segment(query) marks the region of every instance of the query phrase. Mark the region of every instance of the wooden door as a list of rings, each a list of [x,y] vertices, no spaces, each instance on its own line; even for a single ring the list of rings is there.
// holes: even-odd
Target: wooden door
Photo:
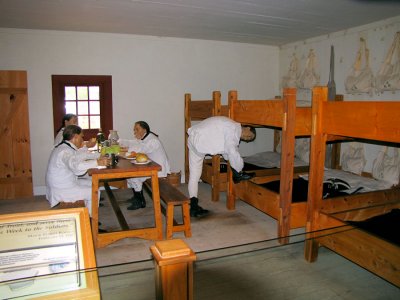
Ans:
[[[29,119],[27,85],[27,75],[26,71],[0,71],[0,105],[2,112],[0,120],[0,199],[12,199],[22,197],[28,197],[33,195],[30,146]]]

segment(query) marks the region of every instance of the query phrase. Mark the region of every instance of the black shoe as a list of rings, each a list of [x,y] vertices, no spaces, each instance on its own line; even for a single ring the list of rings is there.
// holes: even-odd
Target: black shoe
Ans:
[[[190,216],[193,217],[200,218],[208,215],[209,214],[209,210],[204,209],[199,206],[195,209],[190,209]]]
[[[126,209],[131,210],[136,210],[141,208],[145,208],[146,207],[146,203],[145,199],[143,195],[143,191],[137,192],[135,190],[135,194],[134,197],[130,199],[131,205]]]
[[[99,228],[98,229],[98,233],[107,233],[107,230]]]
[[[237,173],[233,173],[233,182],[236,184],[242,181],[248,180],[254,177],[255,175],[255,173],[250,173],[241,172]]]
[[[190,216],[198,218],[203,217],[209,214],[209,210],[204,209],[198,205],[198,198],[194,197],[192,197],[190,203]]]

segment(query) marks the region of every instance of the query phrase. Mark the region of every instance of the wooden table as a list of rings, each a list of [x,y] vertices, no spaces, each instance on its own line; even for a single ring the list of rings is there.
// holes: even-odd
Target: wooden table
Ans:
[[[102,169],[90,169],[88,173],[92,176],[92,216],[91,221],[94,244],[96,248],[100,248],[124,238],[133,237],[138,237],[153,240],[162,240],[163,236],[161,209],[158,178],[158,172],[161,168],[157,163],[153,162],[141,165],[134,164],[129,160],[120,158],[119,163],[114,167],[109,167]],[[107,180],[121,179],[126,178],[131,178],[133,177],[151,177],[153,205],[154,207],[155,227],[136,229],[130,229],[108,184]],[[118,231],[103,233],[98,233],[98,205],[99,181],[104,180],[104,186],[120,224],[122,230]]]

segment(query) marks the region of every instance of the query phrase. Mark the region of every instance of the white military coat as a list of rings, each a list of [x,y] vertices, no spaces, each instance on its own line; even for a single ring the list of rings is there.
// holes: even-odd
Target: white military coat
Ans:
[[[91,191],[92,191],[90,178],[84,178],[80,179],[78,176],[84,175],[88,169],[97,167],[97,159],[100,154],[98,153],[91,153],[83,151],[79,151],[75,145],[67,141],[64,142],[64,143],[53,149],[48,164],[46,175],[46,197],[52,208],[61,201],[68,202],[74,202],[78,200],[85,200],[86,206],[91,214]]]
[[[132,140],[124,139],[120,139],[119,142],[120,146],[128,147],[128,152],[134,151],[138,153],[144,153],[153,161],[160,165],[161,169],[158,173],[158,177],[166,177],[170,172],[170,165],[168,157],[164,148],[161,142],[157,136],[150,132],[145,138],[141,140],[136,138]],[[128,185],[138,191],[142,190],[142,183],[148,178],[132,178],[128,180]]]
[[[56,146],[62,142],[63,140],[63,134],[65,127],[64,127],[60,129],[57,134],[54,141],[54,146]]]
[[[212,155],[221,154],[227,160],[229,160],[230,164],[236,171],[240,172],[243,168],[244,163],[239,151],[239,144],[242,131],[241,124],[223,116],[217,116],[208,118],[188,129],[188,142],[192,148],[199,154],[207,155],[208,154]]]
[[[198,183],[201,177],[204,157],[208,154],[213,155],[221,154],[227,160],[229,160],[230,164],[236,171],[240,172],[243,168],[244,163],[238,149],[241,135],[241,124],[234,121],[226,117],[219,116],[206,119],[188,129],[189,167],[189,179],[188,186],[189,198],[198,197]]]

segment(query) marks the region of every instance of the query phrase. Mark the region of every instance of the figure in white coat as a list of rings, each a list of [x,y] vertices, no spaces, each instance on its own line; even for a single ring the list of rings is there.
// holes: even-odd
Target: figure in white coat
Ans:
[[[58,131],[54,141],[54,146],[56,146],[60,144],[63,140],[63,133],[65,129],[66,126],[71,125],[78,125],[78,117],[74,114],[65,114],[62,120],[62,122],[61,126]],[[96,142],[96,138],[92,138],[88,141],[83,142],[83,146],[79,149],[87,151],[87,148],[90,148],[95,146],[97,141]]]
[[[233,180],[236,183],[242,180],[249,180],[253,175],[242,172],[244,164],[238,148],[241,140],[247,142],[253,141],[256,137],[256,132],[254,128],[250,126],[244,126],[226,117],[220,116],[216,116],[204,120],[188,129],[189,168],[189,175],[188,190],[190,198],[190,214],[194,217],[201,217],[208,214],[208,210],[204,209],[198,205],[198,183],[201,176],[203,165],[203,161],[206,154],[215,155],[219,154],[229,161],[233,174]]]
[[[131,140],[123,139],[119,140],[120,147],[127,148],[128,152],[144,153],[153,161],[160,165],[161,169],[158,173],[158,178],[166,177],[170,172],[170,164],[165,150],[157,135],[151,131],[149,125],[144,121],[139,121],[135,123],[133,128],[135,139]],[[135,210],[140,208],[144,208],[146,204],[142,188],[143,182],[150,177],[135,177],[127,180],[129,186],[133,191],[133,197],[128,200],[132,203],[128,208],[128,210]]]
[[[48,163],[46,175],[46,197],[52,207],[56,206],[60,201],[69,202],[74,202],[78,200],[84,200],[91,216],[92,183],[90,178],[83,178],[89,168],[94,168],[100,165],[105,166],[109,163],[107,158],[100,158],[100,153],[90,153],[86,151],[77,151],[83,144],[83,136],[82,129],[76,125],[67,125],[63,131],[63,141],[56,146],[52,152]]]

